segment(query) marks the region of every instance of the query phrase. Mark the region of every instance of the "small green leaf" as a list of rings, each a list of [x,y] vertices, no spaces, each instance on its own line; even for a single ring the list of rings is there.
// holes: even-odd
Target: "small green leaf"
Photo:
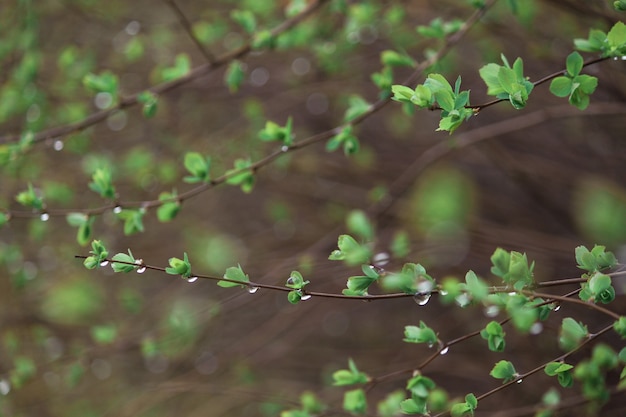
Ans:
[[[99,194],[102,198],[109,199],[114,199],[116,195],[115,188],[112,183],[112,176],[111,171],[107,168],[97,168],[92,176],[92,181],[89,185],[89,188],[93,191]]]
[[[169,266],[165,270],[166,273],[173,275],[179,275],[184,278],[189,278],[191,275],[191,266],[188,257],[187,253],[185,251],[183,260],[179,259],[180,258],[173,257],[168,260]],[[222,282],[221,280],[218,284]]]
[[[209,182],[210,178],[210,167],[211,161],[209,157],[203,157],[199,152],[189,152],[185,154],[184,165],[187,170],[191,175],[184,178],[184,181],[188,183],[205,182]]]
[[[346,122],[350,122],[368,112],[370,108],[370,104],[361,97],[357,95],[353,95],[348,99],[349,106],[345,113],[344,120]]]
[[[124,235],[130,235],[137,232],[144,232],[143,217],[146,211],[139,209],[124,209],[116,215],[118,218],[124,221]]]
[[[229,65],[225,73],[224,78],[225,82],[231,93],[234,93],[238,91],[245,77],[245,73],[243,64],[238,60],[233,60]]]
[[[365,414],[367,410],[367,402],[365,392],[361,389],[357,389],[355,390],[348,391],[344,394],[343,409],[351,413],[356,414]]]
[[[333,386],[343,386],[350,385],[368,383],[369,377],[364,373],[359,371],[356,365],[352,359],[348,360],[349,369],[344,369],[338,370],[333,373]]]
[[[161,72],[161,76],[164,81],[172,81],[183,77],[188,74],[191,69],[191,64],[188,54],[182,53],[176,56],[174,65],[172,67],[164,68]]]
[[[217,284],[222,287],[226,288],[239,286],[243,287],[244,285],[238,283],[249,283],[250,281],[248,275],[244,273],[243,268],[239,265],[236,267],[228,267],[223,277],[231,281],[220,280]]]
[[[164,222],[168,222],[174,219],[180,210],[181,206],[180,202],[177,199],[177,194],[175,190],[171,193],[163,192],[159,195],[159,199],[162,203],[160,207],[158,207],[157,212],[157,217],[159,221]]]
[[[490,373],[491,376],[497,379],[502,379],[504,383],[514,380],[518,375],[513,365],[510,361],[500,360],[502,361],[497,362],[493,368]]]
[[[366,241],[371,241],[374,237],[374,228],[372,224],[365,213],[361,210],[353,210],[347,215],[346,223],[348,231],[358,236],[362,239]]]
[[[414,67],[415,63],[414,59],[409,56],[405,54],[401,54],[395,51],[391,50],[386,50],[381,53],[380,58],[382,64],[386,66],[393,67],[406,66],[410,67]]]
[[[250,160],[246,159],[237,159],[234,163],[234,169],[227,171],[226,174],[227,178],[226,183],[233,185],[237,185],[241,188],[244,193],[249,193],[252,191],[255,181],[255,176],[252,170],[248,169],[252,164]]]
[[[117,327],[114,325],[102,325],[98,326],[94,326],[90,329],[92,338],[96,343],[104,345],[108,344],[112,344],[116,339],[117,335]]]
[[[565,97],[569,96],[572,90],[572,79],[567,77],[562,76],[554,79],[551,82],[549,89],[551,93],[558,97]]]
[[[255,31],[257,26],[256,19],[254,15],[251,11],[247,10],[240,10],[236,9],[232,10],[230,15],[231,19],[241,26],[247,33],[251,34]]]
[[[568,317],[563,319],[560,331],[559,340],[559,344],[562,349],[566,351],[570,351],[577,347],[588,334],[587,327],[571,318]]]
[[[117,273],[122,272],[127,273],[133,271],[141,266],[141,262],[137,262],[137,261],[132,254],[131,250],[129,249],[127,254],[122,253],[118,253],[113,256],[112,260],[117,262],[113,262],[112,265],[113,270]],[[119,263],[123,261],[125,263]]]
[[[404,334],[405,336],[404,341],[410,343],[427,343],[429,347],[435,345],[438,341],[437,334],[422,321],[420,321],[420,326],[405,326],[405,330]]]
[[[583,59],[581,55],[577,52],[573,52],[566,58],[566,68],[568,73],[571,77],[575,77],[580,74],[583,66]]]
[[[137,101],[143,105],[142,110],[143,115],[148,119],[154,117],[157,111],[158,107],[158,96],[150,91],[144,91],[139,93],[137,97]]]
[[[32,208],[36,210],[42,210],[44,206],[43,200],[38,194],[29,182],[28,190],[20,192],[15,198],[18,203],[26,207]]]

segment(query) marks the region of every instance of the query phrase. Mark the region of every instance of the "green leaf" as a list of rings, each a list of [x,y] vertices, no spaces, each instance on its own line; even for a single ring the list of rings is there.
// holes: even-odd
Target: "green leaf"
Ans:
[[[118,331],[116,326],[111,324],[112,325],[106,325],[94,326],[90,329],[92,338],[96,343],[104,345],[111,344],[116,340]]]
[[[578,346],[582,341],[582,340],[588,336],[588,332],[587,327],[571,318],[569,317],[563,319],[560,331],[559,340],[559,344],[562,349],[566,351],[572,350]]]
[[[114,199],[116,196],[115,188],[112,183],[112,176],[111,171],[107,168],[97,168],[92,176],[92,182],[89,183],[89,188],[93,191],[99,194],[102,198],[109,199]]]
[[[199,152],[189,152],[185,154],[184,165],[187,170],[191,175],[184,178],[184,181],[188,183],[205,182],[210,182],[210,165],[211,161],[209,157],[203,157]]]
[[[341,292],[345,295],[353,295],[351,296],[359,295],[357,296],[367,295],[367,291],[369,287],[372,283],[376,281],[376,278],[372,278],[367,276],[353,276],[348,278],[347,285],[347,290],[345,289]]]
[[[289,117],[285,126],[283,127],[271,121],[267,121],[264,129],[259,132],[259,138],[264,141],[280,141],[285,145],[289,146],[293,143],[294,137],[292,130],[292,119],[293,118]]]
[[[0,228],[6,224],[7,223],[8,223],[10,217],[7,213],[1,212],[0,213]]]
[[[130,235],[137,232],[144,232],[143,217],[146,211],[139,209],[124,209],[116,215],[118,218],[124,221],[124,235]]]
[[[482,338],[488,341],[488,346],[490,351],[499,352],[504,351],[505,345],[505,334],[500,323],[495,321],[491,321],[480,333]]]
[[[465,277],[467,288],[468,293],[472,296],[472,300],[478,302],[482,301],[488,294],[489,292],[487,284],[481,279],[473,272],[473,271],[469,270]]]
[[[222,280],[218,281],[217,285],[226,288],[239,286],[244,287],[244,285],[238,283],[249,283],[250,281],[248,275],[244,273],[243,268],[239,265],[236,267],[229,267],[225,272],[223,277],[231,281],[224,281]]]
[[[352,359],[348,360],[349,369],[343,369],[335,371],[332,376],[333,378],[333,386],[345,386],[350,385],[367,383],[369,381],[369,377],[364,373],[359,371],[356,365]]]
[[[137,97],[137,101],[142,104],[143,104],[142,109],[143,116],[149,119],[155,116],[158,108],[158,96],[150,91],[144,91],[139,93]]]
[[[370,104],[361,97],[357,95],[353,95],[349,97],[348,102],[349,106],[345,113],[344,120],[346,122],[350,122],[368,112],[370,108]]]
[[[615,321],[613,328],[618,335],[623,339],[626,339],[626,316],[620,316],[619,320]]]
[[[354,414],[365,414],[367,410],[367,402],[365,392],[361,389],[357,389],[355,390],[347,391],[344,395],[343,408],[344,410]]]
[[[131,272],[141,267],[142,262],[135,259],[130,249],[129,249],[127,254],[122,253],[118,253],[113,256],[112,260],[117,262],[113,262],[112,265],[113,270],[117,273],[122,272],[126,273]],[[118,263],[123,262],[125,263]]]
[[[497,379],[503,379],[502,383],[506,383],[516,379],[518,375],[513,365],[510,361],[500,360],[502,361],[497,362],[493,368],[490,373],[491,376]]]
[[[367,263],[371,256],[371,250],[367,247],[358,243],[351,235],[340,235],[338,239],[338,250],[333,251],[329,257],[329,260],[343,260],[347,264],[351,266]]]
[[[494,63],[491,63],[486,65],[479,69],[479,74],[487,86],[488,89],[487,94],[490,95],[495,96],[504,92],[504,90],[501,85],[498,76],[500,66]]]
[[[252,164],[250,160],[246,159],[237,159],[234,163],[234,169],[230,170],[226,172],[227,180],[226,178],[226,183],[233,185],[237,185],[241,188],[244,193],[249,193],[252,191],[255,181],[255,176],[252,170],[248,169]]]
[[[157,212],[157,217],[159,221],[164,222],[168,222],[174,219],[180,210],[181,206],[180,202],[177,198],[177,194],[175,190],[171,193],[165,192],[160,193],[159,199],[162,203],[160,207],[158,207]],[[173,199],[175,201],[168,201]]]
[[[191,63],[188,55],[184,53],[176,55],[174,66],[165,68],[161,71],[161,76],[164,82],[176,80],[183,77],[188,74],[191,69]]]
[[[366,241],[371,241],[374,237],[374,228],[372,224],[365,213],[361,210],[353,210],[347,215],[346,223],[348,231],[358,236],[362,239]]]
[[[255,31],[257,26],[256,19],[254,15],[251,11],[247,10],[240,10],[236,9],[231,11],[230,15],[231,19],[241,26],[247,33],[251,34]]]
[[[303,288],[308,284],[311,282],[309,280],[305,281],[301,273],[297,271],[292,271],[289,278],[287,280],[285,285],[286,287],[294,289],[299,290]]]
[[[609,56],[615,57],[619,57],[623,55],[626,48],[626,24],[620,21],[617,21],[608,33],[606,38],[610,49],[609,52],[610,52]]]
[[[187,253],[185,251],[183,260],[179,259],[180,258],[173,257],[168,260],[169,266],[165,270],[166,273],[173,275],[179,275],[184,278],[189,278],[191,275],[191,266],[188,257]],[[222,282],[220,281],[218,284]]]
[[[386,50],[381,53],[380,58],[381,63],[386,66],[393,67],[406,66],[410,67],[414,67],[415,63],[414,59],[409,56],[405,54],[401,54],[395,51],[391,50]]]
[[[549,89],[551,93],[558,97],[565,97],[569,96],[572,90],[573,86],[572,79],[567,77],[562,76],[554,79],[551,82]]]
[[[38,194],[30,183],[27,190],[19,193],[15,198],[18,203],[26,207],[29,207],[41,211],[44,206],[43,200]]]
[[[245,73],[243,64],[238,60],[233,60],[228,66],[225,72],[224,80],[231,93],[234,93],[238,91],[245,77]]]
[[[577,52],[573,52],[566,58],[566,68],[569,75],[573,78],[580,74],[583,66],[583,59],[581,55]]]
[[[83,81],[84,86],[90,90],[97,93],[102,92],[108,93],[112,96],[113,102],[117,98],[119,82],[116,75],[109,71],[104,71],[98,75],[90,73],[84,76]]]
[[[419,326],[405,326],[404,336],[405,335],[404,341],[410,343],[427,343],[431,347],[435,345],[438,341],[437,334],[422,321],[421,321]]]

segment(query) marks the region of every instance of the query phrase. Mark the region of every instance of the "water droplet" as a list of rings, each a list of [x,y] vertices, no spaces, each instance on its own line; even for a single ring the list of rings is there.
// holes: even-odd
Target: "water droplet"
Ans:
[[[289,146],[285,145],[281,147],[281,151],[284,152],[288,152],[289,150]]]
[[[63,141],[59,140],[56,140],[53,145],[53,149],[56,151],[60,151],[63,149],[64,145]]]
[[[47,212],[43,212],[45,213],[41,213],[40,217],[41,221],[43,221],[45,222],[49,220],[50,216]]]
[[[418,304],[418,305],[423,306],[427,304],[431,297],[431,293],[418,293],[413,296],[414,301]]]
[[[509,296],[513,296],[517,294],[516,292],[509,292],[508,294]]]
[[[449,347],[445,346],[447,347],[443,348],[440,352],[440,355],[446,355],[449,351]]]
[[[122,207],[118,205],[114,207],[113,212],[116,214],[118,214],[122,212]]]
[[[468,294],[467,293],[463,293],[461,294],[455,298],[455,302],[461,307],[465,307],[470,304],[470,298]]]
[[[135,271],[139,274],[143,274],[146,270],[147,269],[146,266],[142,266],[140,267]]]
[[[286,283],[288,284],[286,285],[293,285],[295,284],[295,280],[293,276],[292,276],[290,277],[289,277]]]
[[[252,294],[256,293],[259,289],[259,287],[253,286],[249,286],[248,285],[247,290],[250,294]]]
[[[301,300],[304,301],[311,299],[312,296],[309,294],[304,294],[301,296]]]
[[[433,286],[433,282],[429,280],[423,280],[417,283],[417,291],[420,293],[428,293],[432,290]]]
[[[522,383],[523,379],[520,379],[515,382],[518,384]]]
[[[109,261],[107,260],[102,261],[100,262],[100,266],[103,267],[107,266],[109,263]]]
[[[531,327],[529,330],[530,334],[536,335],[541,333],[543,329],[543,324],[539,322],[535,322]]]
[[[559,304],[557,304],[554,308],[554,310],[552,311],[556,312],[560,310],[561,309],[561,305]]]
[[[11,388],[10,382],[8,380],[4,379],[0,379],[0,394],[2,395],[6,395],[10,392]]]
[[[486,317],[495,317],[499,314],[500,310],[499,306],[491,305],[489,306],[488,306],[484,309],[484,313]]]
[[[440,290],[439,293],[441,296],[446,296],[448,295],[448,291],[442,290]]]
[[[196,276],[192,276],[188,278],[187,277],[187,282],[192,283],[193,283],[198,280],[198,277]]]
[[[374,255],[373,259],[373,263],[377,266],[383,266],[389,263],[390,257],[391,256],[387,253],[385,252],[381,252]]]

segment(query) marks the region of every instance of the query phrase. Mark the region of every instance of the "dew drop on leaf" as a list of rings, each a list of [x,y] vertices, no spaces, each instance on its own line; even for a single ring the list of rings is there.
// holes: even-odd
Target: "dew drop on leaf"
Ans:
[[[286,283],[288,284],[286,285],[293,285],[295,284],[295,280],[293,276],[289,277]]]
[[[419,293],[415,295],[414,294],[413,298],[416,303],[421,306],[423,306],[427,304],[431,297],[430,293],[421,294],[423,293]]]
[[[253,286],[249,286],[248,288],[247,286],[247,291],[251,294],[252,294],[256,293],[259,289],[259,287]]]
[[[187,282],[192,283],[197,281],[198,279],[198,277],[197,276],[194,276],[187,278]]]

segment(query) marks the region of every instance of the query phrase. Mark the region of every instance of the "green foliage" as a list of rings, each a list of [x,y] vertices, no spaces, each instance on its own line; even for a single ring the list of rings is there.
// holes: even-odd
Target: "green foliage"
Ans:
[[[29,182],[28,189],[17,194],[15,199],[18,203],[22,205],[39,211],[43,209],[44,205],[43,198],[38,195],[38,193]]]
[[[389,291],[400,291],[409,294],[429,294],[435,284],[434,279],[427,273],[425,268],[421,264],[407,263],[403,265],[401,272],[390,273],[384,276],[382,283],[383,288]]]
[[[578,268],[585,270],[590,274],[601,271],[607,268],[612,268],[617,264],[617,260],[612,252],[606,250],[605,246],[595,245],[591,251],[584,246],[578,246],[575,250],[575,255]]]
[[[164,192],[160,193],[159,197],[159,201],[163,202],[157,210],[157,218],[162,222],[168,222],[173,220],[176,216],[180,210],[181,206],[180,202],[177,197],[178,197],[175,189],[172,193]]]
[[[371,222],[363,211],[359,210],[352,210],[348,215],[346,219],[346,223],[348,231],[353,234],[357,236],[361,239],[365,241],[370,241],[374,239],[374,228]]]
[[[505,334],[500,323],[494,321],[490,321],[483,330],[481,330],[480,334],[483,339],[487,340],[489,349],[490,351],[499,352],[504,351],[505,347]]]
[[[118,95],[119,83],[118,77],[110,71],[104,71],[98,75],[91,73],[84,76],[83,83],[86,88],[97,93],[106,93],[110,95],[111,99],[111,104],[113,104],[117,98]]]
[[[173,257],[168,260],[169,266],[165,270],[166,273],[173,275],[179,275],[184,278],[191,278],[191,265],[188,259],[187,253],[184,253],[184,257],[182,261],[180,258]]]
[[[496,379],[502,379],[502,383],[506,383],[515,380],[518,376],[518,375],[513,365],[510,361],[501,360],[495,364],[491,371],[490,370],[490,375]]]
[[[428,26],[423,25],[417,26],[416,30],[418,34],[425,37],[439,39],[443,40],[445,37],[450,35],[458,31],[462,26],[464,22],[459,19],[455,19],[446,23],[442,18],[435,18],[430,22]]]
[[[580,72],[583,66],[583,59],[581,55],[576,52],[574,52],[568,56],[566,63],[567,71],[565,75],[553,79],[550,85],[550,90],[556,97],[569,97],[569,103],[582,110],[587,108],[590,101],[589,96],[595,91],[598,81],[596,77],[590,76],[585,74],[581,75]]]
[[[97,168],[92,176],[92,182],[89,183],[89,188],[93,191],[99,194],[102,198],[109,199],[113,199],[116,197],[116,193],[115,188],[112,183],[112,173],[108,168],[104,167],[105,168]]]
[[[248,168],[252,165],[251,160],[245,159],[237,159],[234,163],[234,169],[230,170],[226,172],[227,179],[226,182],[231,185],[239,186],[244,193],[251,193],[254,186],[255,180],[255,176],[253,171]]]
[[[563,319],[559,336],[559,345],[563,350],[568,351],[575,349],[589,334],[586,326],[569,317]]]
[[[105,345],[114,343],[116,339],[118,334],[118,328],[114,325],[102,325],[98,326],[93,326],[91,329],[91,334],[92,338],[96,343]]]
[[[228,66],[224,76],[224,80],[231,93],[234,93],[238,91],[245,77],[245,73],[243,64],[237,60],[233,60]]]
[[[96,217],[92,217],[83,213],[73,212],[75,213],[69,213],[66,217],[67,221],[69,225],[74,227],[78,227],[76,238],[77,242],[82,246],[84,246],[88,244],[91,238],[92,232],[92,227]]]
[[[142,104],[142,112],[145,118],[149,119],[155,116],[158,108],[158,96],[153,93],[149,91],[144,91],[139,93],[137,97],[137,101]]]
[[[183,77],[189,73],[191,69],[191,63],[188,55],[183,53],[176,55],[174,66],[165,68],[161,71],[161,77],[163,81],[172,81],[177,79]]]
[[[241,26],[247,33],[252,34],[256,30],[257,26],[256,18],[253,13],[249,10],[242,10],[234,9],[230,15],[231,19]]]
[[[580,284],[582,289],[579,294],[580,299],[585,301],[600,302],[604,304],[607,304],[611,302],[615,299],[615,290],[612,284],[611,277],[596,271],[589,279],[588,282]]]
[[[358,140],[356,136],[352,133],[353,129],[350,124],[342,129],[340,133],[334,136],[328,141],[326,145],[326,150],[329,152],[333,152],[343,146],[344,154],[347,156],[357,153],[360,149],[360,145]]]
[[[350,235],[340,235],[337,244],[338,248],[331,253],[328,259],[331,260],[343,260],[347,265],[351,266],[368,263],[372,255],[370,248],[366,245],[360,244]]]
[[[366,413],[367,409],[367,402],[366,395],[363,389],[358,389],[352,390],[345,392],[344,396],[343,407],[344,410],[354,414],[361,415]]]
[[[618,21],[613,26],[608,33],[595,29],[591,29],[587,39],[575,39],[574,43],[577,49],[584,52],[600,53],[602,57],[607,57],[620,58],[626,55],[626,24]]]
[[[94,269],[100,266],[104,266],[103,263],[107,262],[108,252],[104,245],[98,240],[92,240],[92,249],[89,253],[93,255],[88,256],[84,261],[84,266],[88,269]]]
[[[189,183],[206,182],[210,182],[210,167],[211,161],[209,157],[203,157],[200,153],[194,152],[189,152],[185,154],[184,165],[187,170],[191,175],[184,178],[185,182]]]
[[[145,209],[124,209],[117,213],[117,217],[125,223],[123,229],[125,235],[130,235],[135,233],[144,231],[143,217],[145,214]]]
[[[402,401],[401,406],[402,413],[409,414],[428,414],[428,406],[429,400],[436,386],[435,382],[431,379],[421,375],[417,375],[408,380],[406,388],[411,394],[411,398]]]
[[[244,273],[243,268],[239,265],[236,267],[231,267],[227,268],[225,272],[223,277],[225,280],[218,281],[218,285],[225,288],[241,286],[241,287],[245,286],[243,284],[250,282],[248,275]]]
[[[491,258],[492,265],[491,272],[502,279],[505,284],[513,287],[518,291],[533,284],[533,276],[534,262],[529,265],[526,255],[515,251],[508,252],[501,248],[497,248]]]
[[[450,412],[453,417],[473,416],[476,408],[477,408],[478,402],[475,395],[470,393],[465,396],[465,402],[461,403],[456,403],[452,405]]]
[[[271,121],[267,121],[264,129],[259,132],[259,138],[263,141],[275,141],[282,142],[284,145],[289,146],[292,144],[295,136],[292,132],[292,119],[293,118],[289,117],[285,126],[281,126],[276,123]]]
[[[549,376],[557,376],[560,385],[565,388],[570,388],[573,384],[573,377],[571,371],[573,368],[573,366],[566,363],[560,362],[551,362],[546,365],[544,369],[545,373]]]
[[[293,304],[297,304],[305,295],[303,291],[305,286],[311,282],[307,280],[305,281],[302,275],[299,271],[292,271],[290,275],[285,284],[285,286],[292,289],[288,294],[288,301]]]
[[[343,386],[368,383],[369,379],[368,375],[360,371],[357,367],[354,361],[350,358],[348,361],[348,369],[341,369],[334,372],[332,376],[334,386]]]
[[[512,67],[504,55],[500,55],[504,65],[500,65],[493,63],[488,64],[482,67],[479,71],[481,77],[487,86],[488,90],[486,94],[494,96],[499,99],[504,99],[509,100],[512,106],[516,109],[520,109],[524,108],[531,92],[535,86],[524,76],[523,69],[523,62],[521,58],[516,59]]]
[[[410,343],[426,343],[430,347],[434,346],[438,341],[437,335],[434,330],[429,327],[422,321],[420,321],[419,326],[405,326],[404,334],[405,336],[404,341]]]
[[[135,259],[130,249],[129,249],[127,254],[122,253],[118,253],[112,257],[112,261],[119,261],[117,262],[113,262],[111,265],[115,273],[122,272],[127,273],[136,270],[141,270],[138,268],[142,268],[142,261]]]

